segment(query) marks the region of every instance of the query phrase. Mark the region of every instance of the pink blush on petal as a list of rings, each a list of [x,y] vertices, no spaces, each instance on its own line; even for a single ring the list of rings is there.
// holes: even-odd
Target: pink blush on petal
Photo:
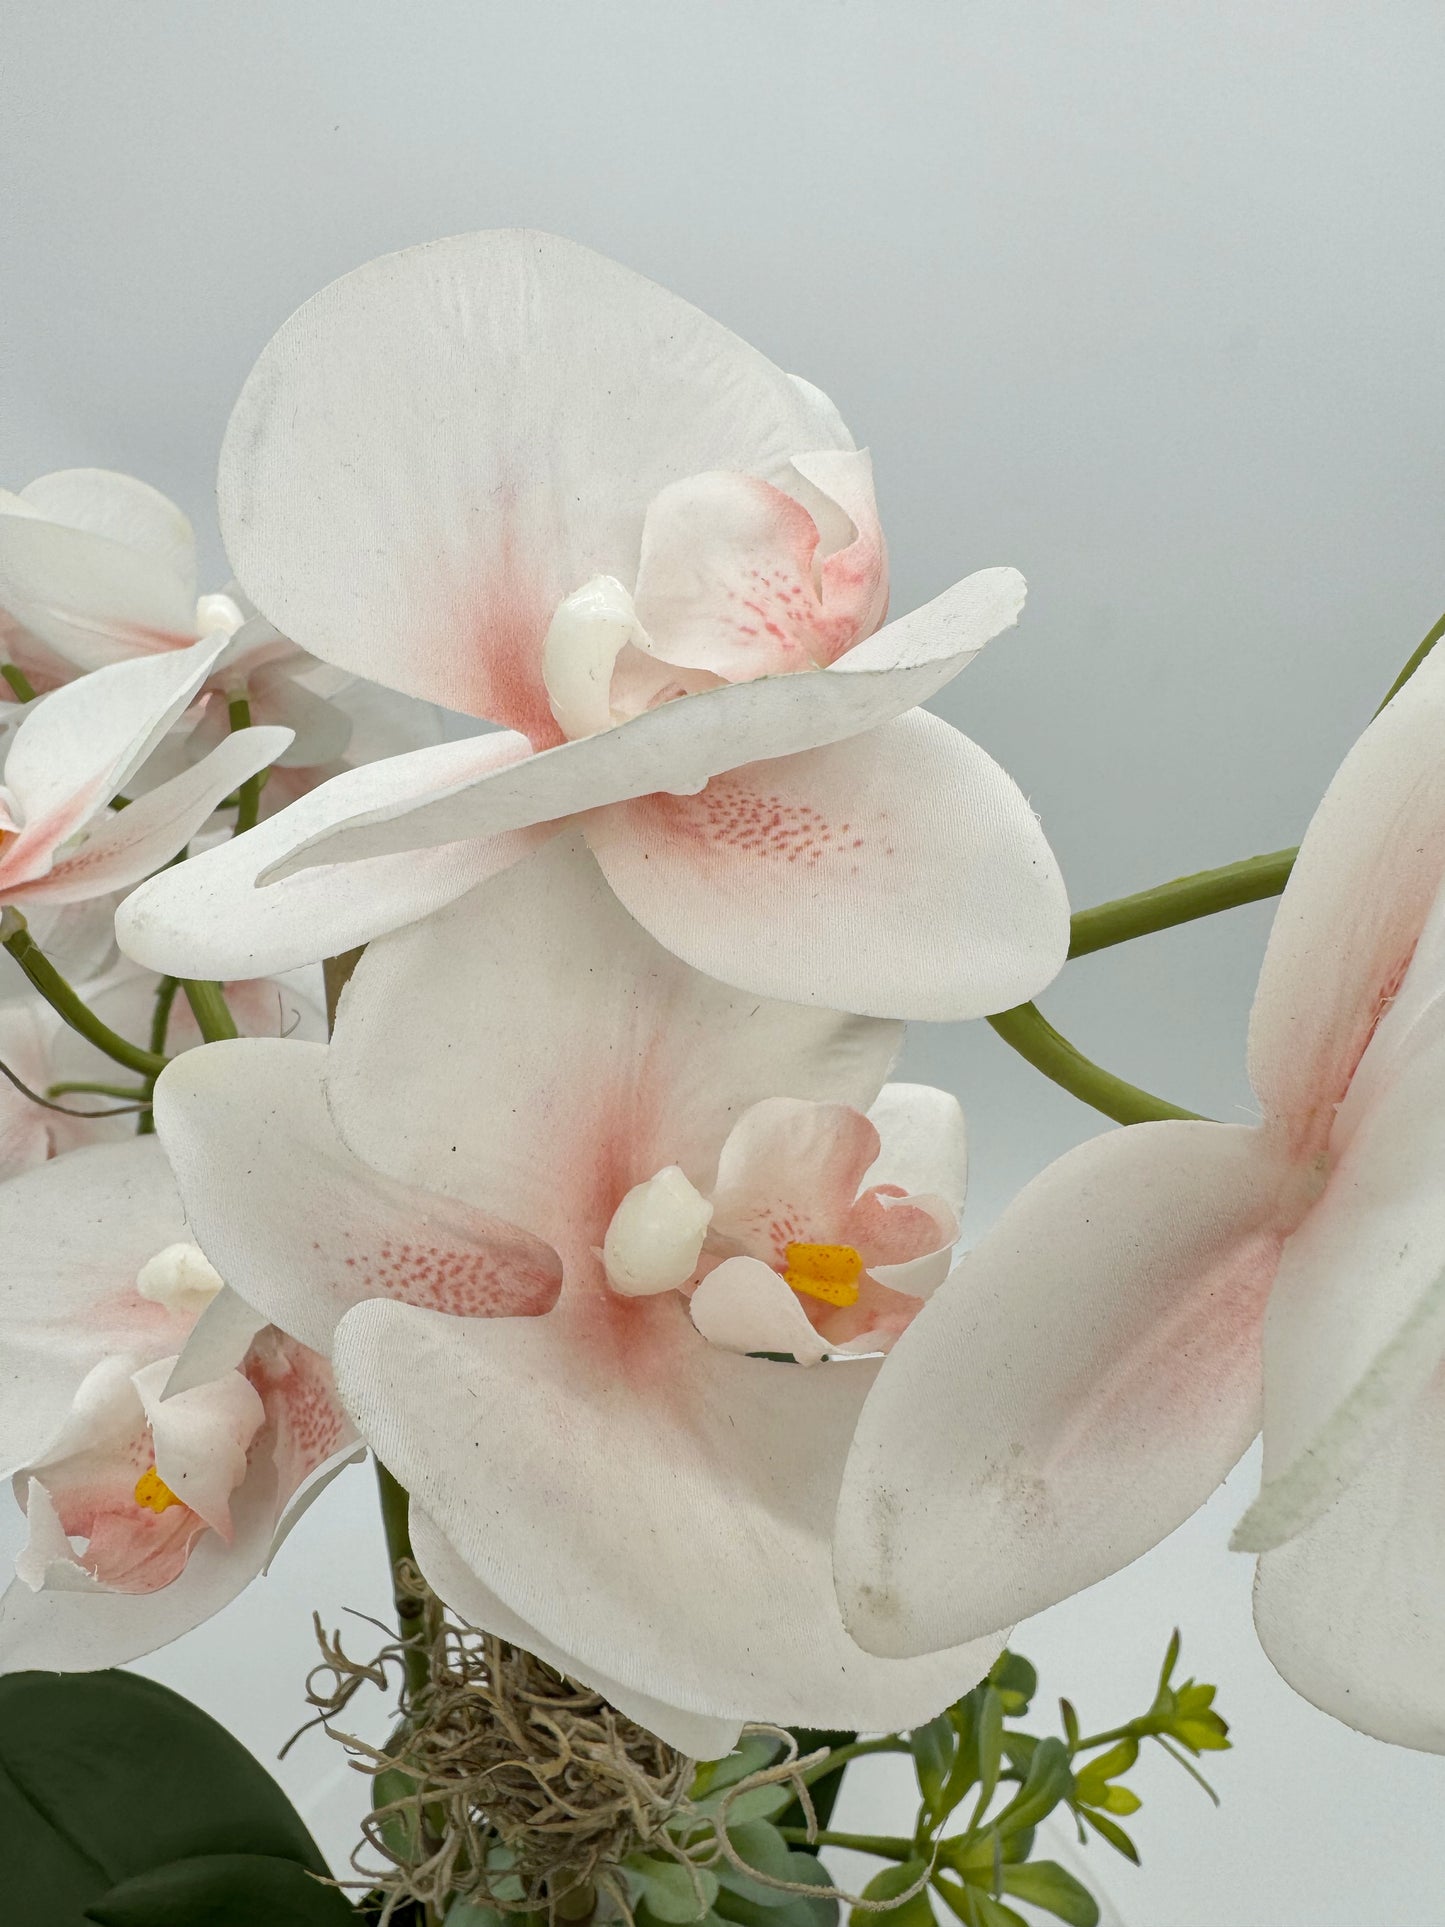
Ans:
[[[550,1309],[560,1288],[560,1271],[543,1267],[531,1249],[468,1248],[441,1240],[427,1243],[421,1236],[415,1240],[394,1238],[374,1249],[360,1249],[342,1259],[337,1287],[353,1298],[381,1296],[456,1316],[476,1317],[537,1315]]]

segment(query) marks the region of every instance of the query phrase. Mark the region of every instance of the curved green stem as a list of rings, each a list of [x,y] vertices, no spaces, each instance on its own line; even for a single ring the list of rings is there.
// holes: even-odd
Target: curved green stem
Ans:
[[[1298,852],[1295,846],[1194,873],[1076,913],[1071,920],[1070,959],[1225,910],[1278,895],[1285,886]]]
[[[401,1637],[405,1640],[419,1640],[425,1629],[425,1609],[422,1601],[402,1587],[400,1576],[401,1565],[415,1561],[409,1531],[409,1499],[406,1491],[378,1458],[374,1456],[383,1528],[391,1571],[394,1603]],[[408,1700],[413,1704],[425,1690],[429,1680],[429,1658],[419,1642],[407,1649],[405,1671]]]
[[[260,798],[268,773],[262,769],[246,779],[237,790],[237,815],[234,834],[239,835],[255,827],[259,819]],[[249,728],[251,721],[249,698],[245,693],[236,693],[228,698],[228,715],[231,732]]]
[[[235,1039],[239,1033],[219,983],[206,980],[183,980],[181,984],[204,1041],[213,1042]]]
[[[1038,1070],[1072,1094],[1121,1125],[1164,1120],[1197,1120],[1200,1115],[1167,1102],[1121,1079],[1086,1058],[1046,1020],[1034,1004],[1026,1003],[986,1019],[998,1035]]]
[[[119,1064],[150,1078],[158,1075],[168,1061],[165,1056],[136,1046],[105,1025],[85,1003],[30,937],[23,915],[11,905],[0,914],[0,941],[22,970],[33,987],[70,1027]]]
[[[905,1861],[915,1857],[915,1842],[898,1836],[873,1835],[823,1829],[810,1836],[806,1827],[779,1827],[778,1831],[784,1840],[797,1843],[846,1848],[883,1858]]]
[[[1442,615],[1410,657],[1390,687],[1376,712],[1377,716],[1413,675],[1445,633],[1445,615]]]
[[[149,1103],[150,1092],[147,1086],[124,1086],[117,1084],[79,1080],[67,1080],[49,1085],[46,1090],[46,1096],[51,1099],[74,1094],[96,1094],[130,1102]]]
[[[826,1759],[807,1771],[802,1777],[807,1785],[823,1779],[856,1759],[876,1754],[899,1753],[908,1754],[911,1750],[905,1742],[891,1736],[868,1741],[854,1741],[831,1750]]]

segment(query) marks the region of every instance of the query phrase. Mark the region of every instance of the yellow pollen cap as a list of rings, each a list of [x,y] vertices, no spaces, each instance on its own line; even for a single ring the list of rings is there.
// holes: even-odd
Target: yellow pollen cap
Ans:
[[[183,1502],[160,1477],[153,1466],[141,1475],[134,1488],[134,1499],[138,1506],[158,1515]]]
[[[786,1246],[784,1280],[793,1290],[839,1308],[849,1307],[857,1303],[860,1295],[858,1282],[863,1270],[862,1256],[853,1246],[794,1242]]]

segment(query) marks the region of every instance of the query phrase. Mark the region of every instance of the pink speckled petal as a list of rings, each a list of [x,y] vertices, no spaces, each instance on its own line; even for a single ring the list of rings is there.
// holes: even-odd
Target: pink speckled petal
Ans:
[[[787,376],[717,323],[637,275],[563,239],[518,230],[458,236],[381,258],[332,283],[288,320],[262,354],[239,399],[223,449],[218,495],[228,555],[255,602],[283,631],[322,658],[398,688],[520,729],[540,745],[559,740],[539,673],[541,641],[558,601],[598,572],[632,578],[645,506],[670,481],[720,466],[779,480],[794,450],[818,446],[819,410]]]
[[[175,1171],[195,1238],[232,1289],[273,1323],[316,1351],[327,1353],[336,1322],[349,1307],[373,1295],[393,1296],[462,1316],[531,1316],[552,1305],[560,1285],[560,1262],[538,1239],[437,1193],[389,1181],[353,1156],[338,1137],[325,1099],[326,1046],[256,1039],[216,1044],[173,1061],[156,1086],[156,1127]]]
[[[1349,751],[1311,822],[1274,921],[1250,1023],[1250,1074],[1264,1113],[1284,1119],[1297,1145],[1308,1154],[1324,1148],[1339,1103],[1374,1031],[1399,991],[1445,874],[1445,759],[1439,751],[1445,732],[1445,649],[1436,649]],[[1430,994],[1445,988],[1445,945],[1436,945]]]
[[[1273,1221],[1282,1173],[1264,1134],[1246,1127],[1168,1122],[1112,1131],[1067,1154],[1033,1181],[922,1310],[885,1361],[859,1424],[839,1507],[836,1564],[847,1625],[870,1650],[896,1655],[925,1651],[1049,1605],[1124,1565],[1154,1544],[1202,1503],[1249,1443],[1258,1423],[1260,1325],[1282,1238]]]
[[[784,1264],[788,1242],[843,1243],[865,1173],[877,1157],[880,1137],[866,1115],[847,1105],[776,1096],[754,1105],[738,1119],[722,1148],[712,1198],[714,1212],[711,1229],[713,1237],[772,1266]]]
[[[680,667],[711,672],[730,682],[827,665],[877,625],[886,601],[886,558],[872,498],[871,468],[866,454],[852,451],[798,458],[797,467],[831,498],[845,497],[861,526],[850,520],[850,541],[834,555],[820,558],[820,529],[796,497],[753,476],[713,472],[674,483],[650,504],[644,526],[635,601],[649,653]]]
[[[910,1661],[876,1661],[847,1639],[833,1594],[828,1547],[843,1455],[875,1368],[863,1362],[805,1370],[733,1355],[703,1341],[676,1295],[630,1300],[586,1295],[537,1320],[449,1320],[406,1307],[373,1303],[349,1313],[336,1334],[337,1386],[361,1429],[471,1572],[510,1610],[583,1668],[694,1714],[874,1731],[917,1723],[939,1710],[988,1669],[1000,1638]]]
[[[447,1192],[531,1230],[565,1253],[602,1243],[613,1212],[627,1190],[674,1163],[706,1195],[728,1127],[751,1103],[786,1092],[865,1105],[877,1094],[899,1043],[897,1026],[745,996],[689,969],[657,945],[621,908],[574,831],[428,920],[369,947],[341,1000],[327,1073],[331,1111],[343,1136],[364,1161],[408,1184]]]
[[[937,717],[916,710],[858,738],[718,775],[697,795],[653,795],[599,814],[587,822],[587,837],[617,895],[659,941],[696,968],[764,994],[884,1016],[951,1021],[1003,1009],[1035,995],[1061,968],[1068,942],[1068,905],[1061,874],[1033,812],[1013,781],[982,749]],[[842,675],[842,669],[786,681],[794,686]]]

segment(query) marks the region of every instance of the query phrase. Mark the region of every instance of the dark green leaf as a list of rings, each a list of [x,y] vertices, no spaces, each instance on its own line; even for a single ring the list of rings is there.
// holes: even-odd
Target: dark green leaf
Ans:
[[[0,1679],[0,1840],[5,1848],[6,1917],[60,1927],[79,1920],[86,1905],[151,1868],[204,1856],[239,1854],[278,1858],[324,1873],[325,1865],[299,1816],[264,1767],[219,1725],[179,1695],[138,1676],[112,1671],[80,1675],[16,1674]]]
[[[1074,1927],[1097,1927],[1099,1912],[1097,1902],[1084,1886],[1056,1862],[1039,1861],[1004,1870],[1002,1884],[1006,1892],[1052,1914]]]
[[[1126,1858],[1136,1865],[1141,1864],[1137,1849],[1128,1834],[1118,1824],[1092,1809],[1078,1808],[1081,1819]]]
[[[1065,1731],[1066,1741],[1072,1751],[1077,1749],[1080,1737],[1080,1728],[1076,1712],[1071,1702],[1066,1699],[1060,1699],[1061,1716]]]
[[[1012,1717],[1026,1711],[1037,1690],[1038,1681],[1036,1669],[1025,1657],[1006,1650],[996,1662],[989,1675],[989,1683],[1006,1695],[1006,1709]]]
[[[854,1908],[849,1927],[934,1927],[934,1915],[925,1887],[895,1907],[876,1911]],[[922,1860],[910,1860],[884,1869],[865,1886],[861,1897],[870,1900],[888,1900],[905,1892],[927,1876],[927,1866]]]
[[[980,1790],[978,1811],[985,1811],[997,1787],[1002,1761],[1004,1706],[1000,1692],[990,1685],[984,1689],[980,1701],[978,1729],[978,1751]]]
[[[1050,1737],[1040,1741],[1034,1751],[1026,1779],[1018,1792],[993,1823],[1002,1839],[1021,1828],[1036,1826],[1058,1803],[1072,1792],[1073,1781],[1067,1749],[1061,1740]]]
[[[709,1869],[690,1869],[673,1859],[639,1859],[632,1864],[642,1880],[643,1898],[650,1913],[659,1921],[674,1927],[698,1921],[709,1911],[718,1891],[718,1879]]]
[[[911,1732],[909,1740],[915,1763],[919,1786],[924,1800],[936,1817],[957,1742],[954,1727],[947,1714],[943,1714]]]
[[[1028,1927],[1028,1923],[1015,1911],[983,1891],[975,1891],[972,1897],[980,1927]]]
[[[111,1888],[85,1911],[85,1919],[109,1927],[244,1927],[356,1927],[356,1913],[339,1891],[322,1883],[295,1860],[259,1855],[223,1854],[179,1860],[141,1873]]]

